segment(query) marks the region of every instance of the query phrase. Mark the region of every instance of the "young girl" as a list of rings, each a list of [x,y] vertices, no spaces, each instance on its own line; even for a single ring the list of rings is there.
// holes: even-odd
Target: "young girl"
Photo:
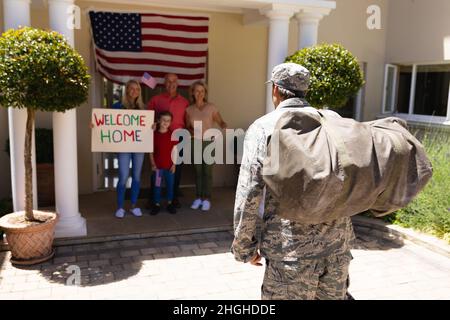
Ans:
[[[158,114],[157,119],[157,126],[154,132],[154,148],[153,153],[150,154],[150,161],[153,173],[152,176],[152,185],[154,186],[153,197],[154,203],[151,212],[152,216],[158,214],[160,210],[161,194],[161,189],[163,178],[165,182],[167,193],[167,210],[172,214],[176,214],[176,209],[172,202],[174,197],[174,185],[176,154],[176,144],[179,142],[171,140],[172,131],[169,130],[173,117],[171,113],[167,111]]]

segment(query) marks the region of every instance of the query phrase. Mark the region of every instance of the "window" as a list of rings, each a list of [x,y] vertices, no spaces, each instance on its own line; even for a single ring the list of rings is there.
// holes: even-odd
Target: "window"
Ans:
[[[417,76],[415,89],[414,110],[414,114],[428,115],[443,116],[447,116],[448,99],[450,83],[450,65],[432,65],[428,66],[417,66]]]
[[[385,82],[383,102],[383,113],[392,113],[407,114],[413,120],[428,120],[433,118],[438,121],[450,120],[449,88],[450,90],[450,64],[441,63],[424,65],[420,64],[408,65],[386,65],[385,76]]]
[[[383,102],[383,111],[384,113],[393,112],[394,108],[395,100],[395,90],[397,78],[398,69],[397,66],[391,65],[386,65],[385,74],[385,88]]]
[[[400,66],[398,69],[398,91],[397,108],[395,108],[395,104],[393,105],[394,107],[392,110],[401,113],[409,114],[409,110],[411,91],[411,86],[413,66]]]

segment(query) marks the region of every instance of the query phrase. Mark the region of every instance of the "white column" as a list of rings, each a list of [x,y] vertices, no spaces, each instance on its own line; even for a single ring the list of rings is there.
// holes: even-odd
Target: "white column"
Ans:
[[[78,191],[77,138],[77,131],[76,110],[73,109],[62,113],[57,112],[53,113],[54,156],[55,174],[55,193],[56,211],[60,215],[60,219],[56,227],[55,234],[56,237],[68,237],[83,236],[87,235],[86,222],[79,212]],[[68,28],[68,23],[70,16],[70,10],[74,3],[74,0],[48,0],[49,12],[50,28],[64,35],[70,44],[74,47],[74,30]]]
[[[289,23],[290,19],[294,13],[293,9],[284,7],[276,7],[273,4],[269,9],[261,10],[261,13],[265,15],[269,18],[268,56],[267,67],[267,79],[270,79],[273,67],[284,62],[288,52],[289,28]],[[271,112],[274,108],[272,100],[271,86],[267,84],[266,99],[266,113]]]
[[[13,206],[15,212],[25,210],[25,178],[24,155],[24,146],[26,129],[27,111],[22,109],[8,108],[10,148],[11,175]],[[9,29],[16,29],[22,26],[30,26],[31,22],[30,13],[30,4],[31,0],[3,0],[3,7],[4,25],[5,31]],[[33,185],[33,208],[37,210],[36,156],[35,149],[35,139],[33,130],[32,151]]]
[[[296,18],[298,22],[299,32],[298,49],[300,49],[316,45],[318,40],[318,31],[320,20],[325,16],[329,14],[332,8],[307,8],[309,9],[304,9],[299,13],[296,14]]]

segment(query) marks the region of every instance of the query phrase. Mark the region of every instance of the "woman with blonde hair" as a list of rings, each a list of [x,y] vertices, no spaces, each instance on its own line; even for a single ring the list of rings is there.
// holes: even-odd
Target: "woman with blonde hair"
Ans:
[[[199,81],[193,83],[190,89],[190,97],[192,104],[186,110],[186,126],[193,136],[192,144],[194,147],[194,164],[196,179],[196,198],[191,207],[193,209],[198,209],[200,208],[204,211],[208,211],[211,205],[212,173],[212,164],[207,164],[203,156],[205,148],[210,144],[213,143],[213,139],[205,137],[204,132],[212,128],[216,122],[223,130],[228,126],[223,120],[216,106],[208,101],[207,96],[207,87],[203,82]],[[195,160],[201,158],[201,162],[197,164]],[[195,145],[202,146],[196,150]],[[200,153],[200,155],[195,156],[195,152]],[[198,125],[201,124],[201,132]],[[195,121],[199,123],[195,126]]]
[[[126,212],[124,208],[126,185],[130,171],[130,160],[131,162],[132,179],[131,190],[131,207],[130,211],[133,215],[139,217],[143,215],[141,209],[136,206],[140,190],[140,185],[141,171],[144,159],[144,153],[136,153],[123,152],[118,153],[119,173],[119,178],[116,189],[117,191],[117,209],[114,215],[118,218],[123,218]],[[113,110],[114,109],[144,110],[144,106],[141,95],[141,88],[140,83],[134,80],[129,80],[125,86],[125,94],[121,101],[112,105]]]

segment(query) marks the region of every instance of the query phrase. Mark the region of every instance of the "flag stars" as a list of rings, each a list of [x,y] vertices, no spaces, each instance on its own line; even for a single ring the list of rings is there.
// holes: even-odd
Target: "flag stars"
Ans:
[[[140,28],[140,17],[138,14],[116,13],[106,13],[99,15],[98,13],[90,12],[91,18],[94,39],[98,46],[105,50],[120,51],[140,51],[141,49],[140,37],[141,33]]]

